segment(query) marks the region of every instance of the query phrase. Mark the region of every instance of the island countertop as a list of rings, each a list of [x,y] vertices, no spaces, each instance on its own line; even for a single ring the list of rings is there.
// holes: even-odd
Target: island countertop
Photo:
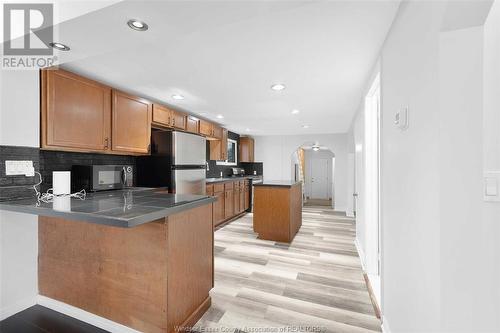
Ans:
[[[269,186],[286,187],[290,187],[301,184],[302,183],[298,181],[288,180],[265,180],[265,179],[260,183],[254,184],[254,186]]]
[[[153,221],[177,213],[214,202],[214,198],[207,195],[171,194],[162,189],[136,188],[88,193],[84,200],[76,198],[60,197],[49,203],[39,202],[34,198],[12,200],[0,202],[0,210],[14,211],[42,216],[57,217],[78,221],[83,221],[98,224],[126,228],[132,227]]]

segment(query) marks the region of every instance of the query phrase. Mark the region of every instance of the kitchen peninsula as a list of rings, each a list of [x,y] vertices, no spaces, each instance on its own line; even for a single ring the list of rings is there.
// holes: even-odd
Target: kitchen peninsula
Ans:
[[[259,239],[290,243],[302,225],[302,183],[293,181],[265,181],[254,185],[254,205],[253,228],[255,232],[259,234]]]
[[[211,210],[213,198],[203,195],[185,195],[171,194],[159,189],[133,189],[88,194],[84,200],[73,198],[55,198],[66,200],[47,203],[39,202],[35,199],[20,199],[0,203],[0,209],[39,215],[39,263],[38,274],[40,295],[62,302],[143,332],[173,332],[176,327],[192,326],[211,305],[209,292],[213,285],[213,224]]]

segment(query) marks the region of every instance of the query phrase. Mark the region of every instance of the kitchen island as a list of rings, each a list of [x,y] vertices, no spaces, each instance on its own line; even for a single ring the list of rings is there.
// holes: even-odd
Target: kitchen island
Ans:
[[[302,223],[302,183],[293,181],[265,181],[254,185],[254,205],[253,226],[254,232],[258,233],[260,239],[290,243],[300,228]]]
[[[201,195],[177,195],[151,189],[103,192],[87,195],[85,200],[62,198],[48,204],[31,199],[14,200],[0,203],[0,209],[35,214],[39,215],[39,253],[38,274],[39,294],[143,332],[172,332],[181,327],[193,326],[210,306],[209,292],[213,285],[213,224],[211,210],[212,197]]]

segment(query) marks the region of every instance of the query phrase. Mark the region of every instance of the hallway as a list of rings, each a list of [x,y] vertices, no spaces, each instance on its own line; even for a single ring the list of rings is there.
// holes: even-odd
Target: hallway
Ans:
[[[264,328],[268,331],[278,328],[288,327],[291,331],[296,326],[301,326],[301,331],[328,332],[365,332],[380,331],[380,321],[376,318],[364,280],[359,258],[354,244],[355,230],[355,221],[324,207],[304,207],[303,212],[303,225],[291,245],[257,239],[252,230],[252,214],[247,215],[223,227],[215,232],[215,288],[211,291],[212,306],[196,326],[200,328],[234,328],[245,331],[257,328]]]

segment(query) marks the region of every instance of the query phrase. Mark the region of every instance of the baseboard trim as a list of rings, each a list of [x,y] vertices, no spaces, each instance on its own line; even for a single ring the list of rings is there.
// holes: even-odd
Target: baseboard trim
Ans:
[[[358,238],[356,236],[355,241],[355,245],[356,249],[357,249],[361,264],[363,271],[366,272],[366,266],[364,260],[365,256],[361,246],[360,245]]]
[[[37,298],[35,297],[29,297],[31,298],[27,298],[17,301],[17,302],[6,307],[0,309],[0,321],[1,321],[18,313],[28,308],[37,304]]]
[[[110,332],[115,333],[141,333],[141,332],[131,328],[104,318],[83,310],[59,301],[40,295],[36,299],[36,304],[40,305],[61,313],[79,320],[97,327]]]
[[[381,324],[382,332],[385,333],[391,333],[391,331],[389,327],[389,324],[386,317],[384,316],[382,316],[382,326]]]

